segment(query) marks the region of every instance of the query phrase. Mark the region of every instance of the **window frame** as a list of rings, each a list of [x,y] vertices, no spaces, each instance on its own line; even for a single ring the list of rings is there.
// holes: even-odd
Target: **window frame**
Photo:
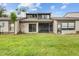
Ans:
[[[61,24],[61,29],[64,30],[75,30],[75,22],[63,22],[63,23],[67,23],[67,28],[62,28],[62,23]],[[74,23],[74,24],[73,28],[71,28],[69,27],[69,23]]]
[[[36,24],[35,24],[29,24],[29,32],[36,32]],[[31,25],[31,29],[30,26],[30,25]]]

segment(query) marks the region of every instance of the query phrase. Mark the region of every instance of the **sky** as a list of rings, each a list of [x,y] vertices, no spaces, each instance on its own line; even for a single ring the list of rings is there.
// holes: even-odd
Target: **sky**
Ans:
[[[30,13],[36,13],[40,12],[41,13],[42,12],[43,13],[47,12],[48,14],[49,12],[55,16],[64,16],[66,13],[71,12],[79,12],[79,3],[0,3],[0,5],[3,5],[6,9],[8,12],[12,12],[13,11],[17,8],[26,8],[27,12]]]

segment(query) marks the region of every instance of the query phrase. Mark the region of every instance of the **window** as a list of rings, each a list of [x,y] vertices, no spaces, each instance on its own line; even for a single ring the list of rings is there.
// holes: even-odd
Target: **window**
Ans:
[[[42,16],[44,15],[38,15],[38,19],[42,19]]]
[[[49,19],[49,15],[44,15],[44,19]]]
[[[38,15],[38,19],[49,19],[50,18],[49,15]]]
[[[61,24],[58,24],[58,29],[62,28],[61,27]]]
[[[37,18],[37,15],[35,14],[31,16],[33,17],[31,18]]]
[[[62,28],[61,26],[62,30],[74,30],[75,29],[75,25],[74,22],[65,22],[67,23],[62,23]]]
[[[37,18],[37,14],[32,14],[34,15],[28,15],[25,17],[30,18]]]
[[[14,24],[10,24],[10,31],[13,32],[14,32]]]
[[[74,28],[74,23],[69,23],[69,28]]]
[[[1,23],[0,21],[0,32],[3,32],[4,30],[5,24],[6,23],[2,21]]]
[[[67,28],[67,23],[62,23],[62,28]]]
[[[29,24],[29,32],[36,32],[36,24]]]
[[[51,16],[47,15],[47,19],[51,18],[49,17]]]
[[[0,27],[4,27],[4,22],[0,22]]]

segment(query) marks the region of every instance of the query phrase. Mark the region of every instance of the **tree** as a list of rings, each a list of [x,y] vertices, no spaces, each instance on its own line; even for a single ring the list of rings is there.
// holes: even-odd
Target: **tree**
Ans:
[[[14,24],[15,22],[17,17],[15,13],[13,11],[11,14],[11,20]]]
[[[0,17],[4,16],[3,15],[3,12],[6,11],[5,7],[1,6],[0,7]]]
[[[10,16],[11,18],[12,23],[14,23],[14,33],[15,31],[15,22],[17,17],[15,13],[13,11]]]
[[[17,10],[18,14],[21,14],[21,12],[26,12],[26,8],[16,8],[16,12]]]
[[[22,11],[23,12],[25,13],[26,12],[26,8],[16,8],[17,14],[20,15]],[[21,24],[19,24],[19,30],[20,28],[19,33],[23,33],[21,31]],[[22,17],[21,15],[20,19]]]

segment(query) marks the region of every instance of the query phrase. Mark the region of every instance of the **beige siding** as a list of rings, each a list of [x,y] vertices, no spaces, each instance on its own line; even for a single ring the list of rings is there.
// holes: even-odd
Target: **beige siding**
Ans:
[[[39,26],[37,22],[36,24],[36,31],[38,34],[38,26]]]
[[[36,22],[33,22],[29,23],[21,23],[21,31],[24,33],[37,33],[38,31],[38,23]],[[36,32],[29,32],[29,24],[36,24]]]
[[[0,21],[0,24],[1,26],[3,22],[4,24],[4,26],[0,27],[0,32],[9,32],[9,22],[7,21]]]
[[[19,31],[19,21],[16,21],[15,24],[15,33],[16,35]]]
[[[77,30],[75,29],[75,30],[61,30],[61,34],[72,34],[72,33],[76,33],[76,31],[75,30]],[[64,23],[63,22],[73,22],[73,21],[58,21],[58,24]],[[74,26],[76,27],[77,25]],[[74,21],[74,22],[76,22]]]
[[[79,21],[74,22],[76,23],[75,26],[75,30],[78,31],[79,31]]]
[[[21,23],[21,32],[26,33],[28,33],[28,27],[29,29],[28,24],[29,23]]]
[[[72,34],[73,32],[73,34],[77,32],[74,30],[62,30],[62,34]]]
[[[54,20],[53,25],[53,31],[56,35],[57,33],[57,22],[58,21]]]

